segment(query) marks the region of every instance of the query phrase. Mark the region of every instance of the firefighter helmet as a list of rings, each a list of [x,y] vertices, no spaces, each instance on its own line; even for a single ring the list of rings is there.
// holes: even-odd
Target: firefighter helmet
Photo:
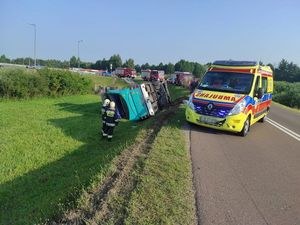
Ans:
[[[109,99],[105,99],[104,102],[105,103],[102,105],[107,106],[110,104],[110,100]]]
[[[115,109],[115,102],[111,101],[110,104],[110,109]]]

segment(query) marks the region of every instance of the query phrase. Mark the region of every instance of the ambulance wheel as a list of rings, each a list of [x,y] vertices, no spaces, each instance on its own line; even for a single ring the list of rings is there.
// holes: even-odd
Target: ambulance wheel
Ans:
[[[260,119],[259,122],[264,123],[266,120],[266,115]]]
[[[245,120],[243,128],[239,134],[240,136],[245,137],[248,133],[250,130],[250,118],[248,117],[246,121]]]

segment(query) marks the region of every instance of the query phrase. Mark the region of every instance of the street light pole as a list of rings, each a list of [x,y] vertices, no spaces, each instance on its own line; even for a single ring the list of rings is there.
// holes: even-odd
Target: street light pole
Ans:
[[[78,70],[80,66],[79,50],[79,45],[82,41],[83,43],[83,40],[78,40],[78,47],[77,45],[78,49]]]
[[[34,27],[34,67],[36,67],[36,24],[29,24]]]

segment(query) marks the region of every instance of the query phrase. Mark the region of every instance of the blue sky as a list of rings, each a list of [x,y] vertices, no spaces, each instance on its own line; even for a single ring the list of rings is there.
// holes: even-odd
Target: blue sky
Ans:
[[[32,23],[37,24],[37,57],[45,59],[49,58],[67,60],[73,55],[77,55],[77,40],[84,40],[80,45],[80,58],[84,61],[94,62],[99,59],[108,58],[114,54],[120,54],[123,60],[133,58],[135,62],[140,64],[148,62],[152,64],[175,62],[182,59],[204,63],[219,59],[254,60],[261,60],[266,63],[272,63],[276,64],[283,58],[300,65],[300,0],[254,0],[250,1],[234,0],[184,0],[150,0],[146,1],[130,0],[123,1],[119,0],[104,1],[76,0],[0,0],[0,53],[12,58],[29,56],[33,57],[33,27],[27,24]]]

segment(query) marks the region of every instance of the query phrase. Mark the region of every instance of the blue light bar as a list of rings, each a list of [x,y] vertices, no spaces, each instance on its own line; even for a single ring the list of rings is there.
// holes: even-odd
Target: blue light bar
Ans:
[[[259,64],[255,61],[241,61],[225,60],[216,60],[218,61],[214,61],[213,65],[231,66],[255,66]]]

